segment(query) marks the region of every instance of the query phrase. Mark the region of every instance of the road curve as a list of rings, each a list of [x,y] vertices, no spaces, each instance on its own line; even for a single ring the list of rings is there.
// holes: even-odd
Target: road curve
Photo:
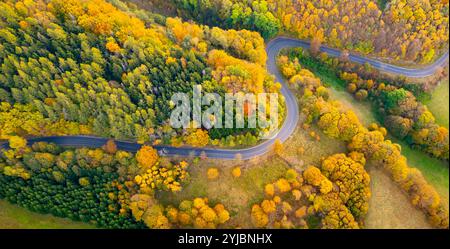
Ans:
[[[234,159],[239,155],[244,160],[259,156],[264,154],[270,150],[276,138],[283,142],[295,131],[299,118],[299,110],[296,98],[286,84],[276,65],[276,57],[282,48],[287,48],[298,47],[309,48],[310,43],[307,41],[284,37],[277,37],[269,42],[266,47],[266,51],[268,55],[267,68],[269,72],[275,76],[276,80],[282,84],[281,92],[285,99],[287,113],[283,125],[277,134],[272,138],[250,148],[232,150],[228,149],[181,147],[175,147],[164,145],[158,145],[154,146],[158,151],[161,156],[200,156],[203,152],[208,158],[227,159]],[[375,68],[383,71],[410,77],[425,77],[433,74],[439,68],[446,64],[450,53],[446,52],[443,56],[427,67],[419,69],[410,69],[388,64],[372,59],[363,57],[358,55],[350,54],[349,59],[354,62],[359,63],[369,63]],[[40,137],[28,139],[28,143],[32,144],[36,142],[45,142],[54,143],[61,146],[82,147],[88,147],[95,148],[103,146],[108,139],[99,137],[87,136],[51,136],[49,137]],[[142,145],[137,143],[121,141],[116,141],[118,149],[131,152],[136,152]],[[320,50],[331,56],[337,57],[341,53],[339,50],[322,46]],[[7,143],[0,144],[0,149],[8,147]]]
[[[406,68],[382,62],[375,59],[369,58],[362,56],[354,54],[349,54],[349,60],[356,63],[363,64],[367,63],[378,70],[399,75],[401,75],[412,78],[420,78],[429,76],[433,75],[436,70],[448,64],[449,55],[449,51],[447,51],[439,58],[431,64],[421,68]],[[268,49],[271,44],[275,44],[277,48],[278,47],[290,48],[295,47],[310,48],[310,42],[308,41],[285,37],[280,36],[280,37],[275,38],[268,43]],[[329,56],[338,57],[340,56],[341,52],[340,50],[324,46],[321,46],[320,51],[327,53]]]

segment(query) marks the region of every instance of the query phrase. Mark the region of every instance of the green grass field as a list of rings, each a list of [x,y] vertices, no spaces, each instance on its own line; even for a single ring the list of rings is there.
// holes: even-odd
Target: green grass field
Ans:
[[[429,183],[433,185],[447,204],[448,206],[449,198],[449,167],[447,163],[434,158],[430,157],[424,153],[410,148],[406,143],[397,139],[390,138],[392,141],[401,145],[402,149],[402,154],[407,157],[409,166],[418,168],[422,173]]]
[[[435,117],[437,123],[448,128],[449,128],[449,79],[447,78],[446,80],[442,81],[440,85],[433,91],[431,99],[424,102]]]
[[[76,222],[69,219],[61,218],[46,214],[41,214],[32,212],[25,209],[9,203],[4,200],[0,200],[0,229],[91,229],[96,227],[93,225],[81,222]]]
[[[335,100],[338,100],[344,108],[351,109],[359,117],[361,122],[366,126],[370,125],[372,123],[377,122],[377,117],[376,119],[375,113],[372,109],[372,107],[369,102],[362,102],[357,100],[350,94],[344,90],[338,90],[334,88],[329,88],[330,93],[330,97]]]

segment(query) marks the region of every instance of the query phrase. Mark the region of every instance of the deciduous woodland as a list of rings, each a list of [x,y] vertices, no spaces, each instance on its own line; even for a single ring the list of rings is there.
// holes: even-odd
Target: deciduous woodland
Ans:
[[[358,101],[368,100],[374,103],[381,120],[393,135],[400,139],[404,139],[412,146],[442,160],[448,160],[449,154],[449,136],[448,129],[436,123],[434,115],[428,110],[427,106],[418,101],[416,97],[421,91],[426,92],[428,87],[426,83],[422,85],[411,83],[401,79],[396,79],[382,78],[376,70],[371,69],[366,66],[359,66],[351,63],[344,58],[330,58],[324,54],[313,56],[307,51],[301,49],[297,50],[286,51],[287,55],[279,58],[281,64],[285,65],[282,70],[286,77],[292,77],[291,81],[299,82],[304,80],[299,76],[294,74],[302,62],[309,67],[320,67],[327,68],[331,74],[335,76],[342,81],[343,85],[349,93],[353,94]],[[293,61],[288,61],[290,57]]]
[[[90,134],[121,139],[181,144],[185,143],[203,146],[211,142],[217,145],[252,144],[256,142],[257,130],[245,129],[231,131],[217,129],[198,136],[198,130],[181,131],[172,129],[168,124],[171,107],[170,99],[175,92],[192,92],[192,85],[202,85],[205,91],[218,93],[233,92],[252,92],[277,91],[279,87],[264,68],[266,57],[263,40],[256,32],[228,30],[207,27],[185,22],[175,18],[165,18],[146,12],[133,13],[127,9],[122,11],[102,0],[89,1],[36,1],[2,2],[1,38],[1,82],[0,99],[1,103],[0,138],[7,139],[11,134],[38,135]],[[190,138],[191,133],[200,141]]]
[[[300,101],[303,105],[302,113],[306,116],[306,123],[316,123],[321,130],[327,135],[336,139],[346,142],[349,151],[354,152],[362,153],[364,158],[371,160],[378,166],[384,168],[392,178],[409,196],[413,205],[422,209],[428,216],[433,225],[440,227],[448,227],[448,208],[441,200],[438,194],[431,185],[429,185],[422,175],[417,169],[409,167],[406,159],[401,153],[401,146],[398,145],[385,138],[387,134],[387,130],[383,127],[373,124],[368,127],[364,127],[360,122],[357,116],[351,111],[345,111],[340,108],[339,104],[329,99],[329,95],[327,90],[321,83],[320,79],[316,78],[309,70],[294,65],[294,72],[288,81],[292,84],[301,89]],[[282,72],[292,72],[284,67],[289,67],[291,63],[281,63]],[[447,146],[447,156],[448,154],[448,130],[447,133],[447,141],[443,146]],[[280,57],[280,61],[286,60],[286,57]]]
[[[251,1],[229,0],[171,0],[174,6],[185,16],[206,24],[228,28],[240,28],[258,31],[266,40],[280,33],[286,33],[301,39],[310,39],[316,44],[326,44],[333,47],[344,48],[366,54],[375,54],[380,56],[423,63],[429,63],[445,49],[448,41],[448,0],[390,0],[386,6],[379,6],[380,1],[368,0],[314,0],[310,1],[306,0],[295,1],[287,0],[261,0]]]
[[[158,229],[181,228],[272,228],[295,229],[420,228],[449,228],[448,195],[449,132],[438,113],[427,107],[436,86],[448,80],[448,66],[438,69],[430,78],[414,79],[380,71],[367,64],[357,64],[350,60],[350,53],[355,53],[401,66],[423,68],[447,52],[449,4],[447,0],[398,0],[384,1],[362,0],[259,0],[253,1],[231,0],[79,0],[1,0],[0,5],[0,199],[37,213],[42,213],[104,228],[143,228]],[[291,98],[279,98],[279,124],[283,124],[293,103],[298,124],[287,139],[273,138],[267,150],[260,138],[267,128],[171,128],[169,116],[177,104],[172,101],[173,93],[191,93],[195,85],[200,85],[204,93],[216,93],[222,98],[228,93],[277,93]],[[310,42],[309,48],[284,48],[269,60],[266,45],[273,38],[281,35]],[[35,143],[37,138],[69,136],[106,140],[100,145],[61,144],[50,139]],[[259,149],[265,152],[247,159],[237,152],[234,159],[217,156],[209,159],[205,149],[216,153]],[[320,50],[323,45],[342,50],[340,57],[332,57]],[[374,170],[389,179],[390,186],[376,186]],[[395,193],[404,198],[385,196],[385,203],[371,202],[380,192]],[[166,148],[190,153],[172,155],[165,152]],[[373,227],[372,217],[383,220],[380,227]],[[406,213],[396,216],[388,212],[404,208]],[[248,114],[249,108],[246,102],[244,113]]]

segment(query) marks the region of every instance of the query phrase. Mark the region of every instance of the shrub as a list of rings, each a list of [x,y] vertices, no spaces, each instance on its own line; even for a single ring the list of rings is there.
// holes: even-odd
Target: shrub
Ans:
[[[241,171],[240,167],[236,167],[232,169],[232,173],[233,177],[238,178],[241,176]]]
[[[218,178],[219,176],[219,170],[217,168],[211,167],[212,168],[208,168],[207,173],[207,178],[210,180],[214,180]]]

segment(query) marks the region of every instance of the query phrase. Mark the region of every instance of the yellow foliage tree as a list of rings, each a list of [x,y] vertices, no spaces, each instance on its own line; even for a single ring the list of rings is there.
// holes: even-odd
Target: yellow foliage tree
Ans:
[[[252,222],[256,227],[261,228],[266,227],[269,221],[268,217],[267,215],[259,205],[255,204],[256,205],[253,205],[251,212],[251,218]]]
[[[120,51],[120,47],[115,41],[111,40],[112,41],[108,41],[105,46],[107,50],[113,53],[115,53]]]
[[[278,191],[281,193],[285,193],[290,191],[291,189],[290,183],[285,179],[284,178],[280,178],[275,182],[275,186],[276,186]]]
[[[272,200],[265,200],[261,203],[261,207],[266,214],[268,214],[272,213],[276,211],[276,205],[274,201]]]
[[[275,154],[280,155],[283,151],[283,145],[279,139],[276,139],[273,146],[273,150]]]
[[[11,149],[18,150],[23,148],[26,147],[27,143],[27,142],[24,138],[17,136],[11,136],[9,139],[9,146]]]
[[[241,171],[240,167],[235,167],[234,169],[233,167],[232,173],[233,177],[238,178],[241,176]]]
[[[142,146],[136,154],[136,160],[138,161],[139,165],[145,168],[149,168],[156,164],[157,160],[158,162],[159,156],[157,150],[149,146],[145,145],[143,146]]]
[[[185,142],[189,145],[196,147],[202,147],[206,146],[209,142],[210,139],[207,131],[200,129],[196,129],[188,135],[185,139]]]
[[[273,196],[275,192],[275,189],[273,184],[267,184],[265,187],[265,191],[266,195],[271,196]]]
[[[213,180],[218,178],[219,176],[219,170],[216,168],[212,167],[208,169],[207,172],[207,176],[209,180]]]

